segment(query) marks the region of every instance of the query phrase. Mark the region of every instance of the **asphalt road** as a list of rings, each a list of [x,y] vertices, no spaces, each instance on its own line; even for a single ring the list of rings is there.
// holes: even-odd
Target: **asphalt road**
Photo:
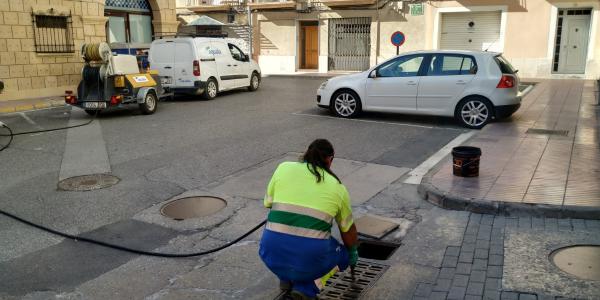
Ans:
[[[36,222],[73,234],[83,234],[124,243],[147,249],[171,246],[173,238],[180,238],[181,233],[167,228],[147,224],[133,219],[136,214],[185,191],[199,189],[264,162],[291,153],[301,153],[314,138],[327,138],[333,143],[338,159],[413,169],[465,130],[447,118],[370,113],[353,120],[335,119],[325,110],[316,108],[315,91],[323,79],[270,77],[263,79],[261,88],[257,92],[236,91],[224,93],[211,102],[186,96],[159,103],[158,110],[154,115],[143,116],[135,108],[103,113],[98,118],[99,130],[95,138],[103,140],[106,148],[105,154],[89,153],[93,155],[106,155],[113,175],[122,180],[111,188],[87,192],[57,191],[57,183],[61,168],[67,160],[84,170],[90,166],[84,156],[65,155],[66,145],[82,143],[80,150],[86,147],[83,140],[69,137],[67,131],[17,136],[10,147],[0,153],[0,208]],[[140,257],[62,240],[0,216],[0,298],[38,295],[42,298],[73,292],[87,282],[100,279],[104,274]],[[87,120],[87,116],[72,116],[71,108],[66,107],[0,116],[0,120],[10,126],[15,132],[56,127]],[[201,248],[220,244],[220,237],[200,232],[187,232],[190,244]],[[128,284],[108,276],[103,284],[105,297],[128,298],[119,287],[126,289]],[[160,269],[166,271],[181,268],[189,271],[206,261],[195,259],[166,263]],[[255,222],[239,215],[229,223],[238,232]],[[132,292],[136,299],[147,297],[149,291],[133,284]],[[259,208],[244,207],[249,210],[246,216],[261,216],[265,212]],[[199,235],[205,244],[201,247],[191,240]],[[94,287],[88,287],[88,296],[95,291]],[[173,249],[182,251],[183,243]]]

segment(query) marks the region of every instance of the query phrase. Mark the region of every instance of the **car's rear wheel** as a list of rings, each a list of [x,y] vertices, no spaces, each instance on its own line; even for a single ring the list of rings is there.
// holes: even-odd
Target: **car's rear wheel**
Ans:
[[[455,118],[464,126],[471,129],[480,129],[492,120],[493,116],[493,107],[491,103],[486,99],[481,97],[470,97],[463,100],[458,104],[455,115]]]
[[[354,92],[350,90],[342,90],[335,93],[332,97],[330,107],[331,110],[336,116],[346,118],[352,118],[357,116],[361,112],[362,108],[360,99],[358,95]]]
[[[212,100],[213,99],[217,96],[218,90],[218,86],[216,80],[212,78],[211,78],[207,81],[206,86],[203,95],[204,98],[208,100]]]

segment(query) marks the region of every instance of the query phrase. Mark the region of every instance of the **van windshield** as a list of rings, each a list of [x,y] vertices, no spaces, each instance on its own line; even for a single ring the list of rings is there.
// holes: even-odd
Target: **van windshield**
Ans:
[[[513,74],[517,73],[518,70],[513,69],[515,68],[501,55],[499,55],[494,58],[500,69],[503,74]]]

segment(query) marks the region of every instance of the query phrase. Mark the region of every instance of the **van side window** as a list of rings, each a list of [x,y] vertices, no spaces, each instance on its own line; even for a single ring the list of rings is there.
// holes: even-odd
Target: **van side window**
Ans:
[[[228,43],[228,46],[232,56],[235,60],[242,61],[243,61],[244,55],[242,51],[239,48],[232,44]]]

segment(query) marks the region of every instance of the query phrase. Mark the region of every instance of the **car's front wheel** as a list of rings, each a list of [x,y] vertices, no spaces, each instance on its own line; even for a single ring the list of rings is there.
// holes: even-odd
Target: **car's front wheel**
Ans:
[[[352,118],[357,116],[361,112],[362,108],[360,99],[358,95],[354,92],[350,90],[342,90],[335,93],[332,97],[330,107],[331,110],[336,116],[346,118]]]
[[[466,127],[472,129],[480,129],[490,122],[493,117],[493,108],[491,103],[486,99],[479,97],[471,97],[461,101],[458,105],[456,111],[455,118]]]
[[[251,76],[250,85],[248,86],[248,90],[251,91],[255,91],[259,88],[260,82],[260,77],[257,72],[253,72]]]

